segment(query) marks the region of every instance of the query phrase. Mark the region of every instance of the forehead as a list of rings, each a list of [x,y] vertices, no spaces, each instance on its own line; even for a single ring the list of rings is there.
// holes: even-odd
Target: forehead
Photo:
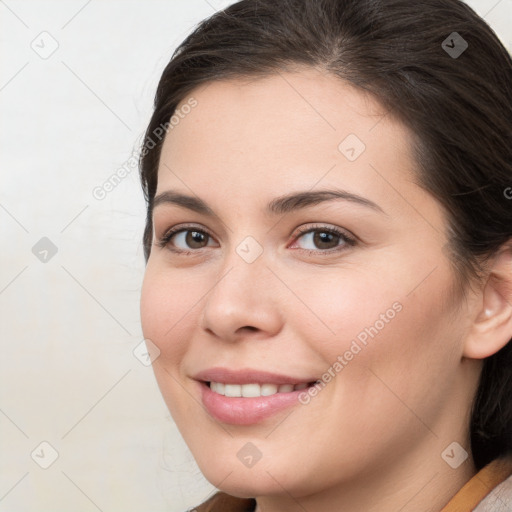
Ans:
[[[184,181],[196,190],[209,193],[223,185],[243,189],[247,192],[268,189],[269,184],[285,190],[295,184],[299,188],[310,188],[326,174],[345,185],[370,186],[368,178],[377,176],[370,165],[392,169],[395,181],[411,173],[413,162],[410,156],[410,135],[407,129],[391,117],[375,99],[334,76],[315,69],[305,68],[292,72],[281,72],[261,78],[238,79],[209,82],[193,90],[177,107],[176,123],[172,124],[163,144],[157,191],[178,187],[183,189]],[[343,154],[344,141],[356,145],[354,149],[362,154],[352,161]],[[192,108],[184,108],[192,99],[196,105]]]
[[[179,112],[192,96],[197,102],[197,106],[188,114],[180,116],[181,131],[173,127],[172,132],[191,136],[182,128],[193,128],[195,135],[202,135],[214,125],[222,130],[222,134],[231,136],[225,142],[243,140],[244,144],[249,144],[251,140],[277,143],[298,141],[305,137],[317,139],[324,136],[327,142],[334,133],[342,134],[347,128],[364,136],[386,113],[382,106],[371,96],[330,74],[309,68],[301,68],[293,72],[279,72],[270,76],[209,82],[198,87],[176,107]],[[209,133],[209,138],[215,137],[215,133]],[[185,123],[185,117],[192,122]]]

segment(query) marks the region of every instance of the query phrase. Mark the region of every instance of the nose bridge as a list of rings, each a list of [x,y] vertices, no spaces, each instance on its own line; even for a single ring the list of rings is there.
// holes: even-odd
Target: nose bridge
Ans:
[[[268,261],[268,254],[264,251],[263,246],[254,236],[247,235],[239,241],[231,246],[228,252],[224,255],[224,259],[219,276],[218,284],[213,288],[218,288],[219,291],[237,294],[243,291],[248,292],[251,287],[256,287],[264,281],[268,281],[269,276],[271,273],[267,267]],[[244,292],[243,297],[250,299],[254,294]],[[261,293],[255,289],[256,294]]]
[[[249,305],[261,304],[266,298],[262,296],[265,292],[263,284],[268,288],[268,275],[270,272],[266,265],[266,259],[262,253],[255,257],[254,245],[250,246],[247,242],[243,241],[231,249],[229,254],[227,255],[219,273],[217,282],[214,285],[208,297],[208,302],[217,302],[221,300],[225,303],[223,307],[233,307],[237,305],[244,308]]]

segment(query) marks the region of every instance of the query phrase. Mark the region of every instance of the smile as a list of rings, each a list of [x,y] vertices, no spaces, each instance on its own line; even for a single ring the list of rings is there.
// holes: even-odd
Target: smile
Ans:
[[[295,385],[291,384],[278,384],[268,383],[260,384],[256,383],[242,384],[231,384],[211,381],[207,383],[213,392],[228,397],[244,397],[249,398],[253,397],[270,396],[279,393],[288,393],[304,389],[314,384],[314,382],[310,383],[300,383]]]

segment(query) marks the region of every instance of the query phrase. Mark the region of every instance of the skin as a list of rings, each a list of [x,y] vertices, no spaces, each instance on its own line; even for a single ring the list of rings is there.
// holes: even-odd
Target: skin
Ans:
[[[159,168],[157,195],[169,189],[202,198],[219,217],[210,217],[167,203],[154,209],[154,243],[147,266],[141,296],[141,317],[144,336],[158,347],[161,355],[152,363],[156,379],[173,418],[206,478],[225,492],[240,497],[257,497],[257,512],[317,511],[386,512],[403,510],[438,512],[476,471],[471,455],[454,470],[440,455],[454,441],[469,451],[469,414],[483,358],[497,351],[512,337],[512,317],[496,281],[469,292],[466,300],[454,295],[455,276],[446,252],[446,218],[438,201],[417,185],[410,133],[372,98],[318,69],[300,68],[260,79],[220,81],[201,86],[191,94],[199,103],[166,135]],[[212,366],[259,369],[301,377],[322,376],[364,328],[373,325],[397,301],[403,308],[307,405],[297,404],[255,425],[239,426],[218,423],[203,407],[194,374]],[[376,202],[385,213],[345,200],[331,201],[281,215],[265,214],[266,203],[291,192],[340,188]],[[345,229],[358,240],[352,247],[336,236],[330,245],[315,244],[311,234],[297,235],[298,226]],[[208,233],[202,245],[187,245],[183,234],[175,236],[166,248],[155,244],[171,227],[187,223]],[[337,148],[347,134],[355,134],[367,147],[352,163]],[[246,263],[235,250],[248,235],[254,238],[264,251],[253,263]],[[236,453],[249,441],[261,451],[261,459],[250,469],[240,462]],[[509,253],[500,259],[501,268],[510,264]],[[196,252],[188,254],[171,252],[170,247]]]

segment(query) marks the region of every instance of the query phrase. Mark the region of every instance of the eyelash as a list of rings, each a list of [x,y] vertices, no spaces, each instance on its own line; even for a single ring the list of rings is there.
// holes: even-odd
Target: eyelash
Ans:
[[[294,239],[295,240],[308,233],[317,231],[319,232],[332,234],[338,236],[343,241],[343,245],[333,248],[324,250],[320,249],[315,250],[309,249],[295,249],[307,254],[324,255],[341,252],[347,249],[347,247],[354,247],[357,243],[356,238],[336,228],[322,225],[317,225],[304,228],[299,228],[298,232]],[[161,248],[167,248],[171,251],[183,255],[191,255],[203,249],[187,250],[172,248],[168,245],[174,235],[184,231],[196,231],[209,237],[214,238],[207,230],[200,229],[195,226],[182,226],[173,228],[168,231],[157,241],[157,245]]]

